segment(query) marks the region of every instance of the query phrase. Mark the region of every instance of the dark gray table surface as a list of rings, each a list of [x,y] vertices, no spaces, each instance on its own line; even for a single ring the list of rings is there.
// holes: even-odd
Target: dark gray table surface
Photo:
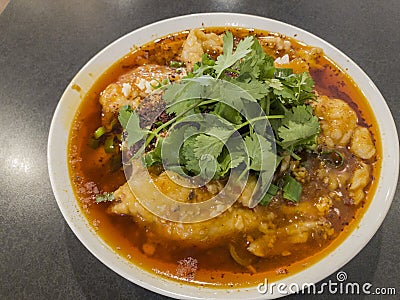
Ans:
[[[226,1],[222,0],[206,1],[169,1],[147,0],[130,1],[126,0],[113,1],[95,0],[44,1],[12,0],[0,16],[0,213],[0,264],[1,270],[0,299],[165,299],[131,283],[113,272],[92,256],[73,234],[62,217],[52,192],[47,172],[46,149],[49,127],[53,113],[63,91],[75,74],[94,54],[119,37],[142,26],[163,19],[189,13],[219,11],[254,14],[280,20],[307,30],[330,42],[349,56],[371,77],[385,98],[393,114],[398,128],[400,124],[400,1]],[[341,270],[348,274],[348,280],[361,283],[369,282],[375,287],[395,287],[400,295],[400,193],[397,185],[397,191],[391,208],[382,226],[364,249]],[[323,294],[323,298],[340,298],[345,296]],[[334,274],[322,282],[336,279]]]

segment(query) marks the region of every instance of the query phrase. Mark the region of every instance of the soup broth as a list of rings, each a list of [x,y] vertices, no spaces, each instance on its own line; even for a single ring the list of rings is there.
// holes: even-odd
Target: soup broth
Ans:
[[[310,239],[304,243],[293,243],[288,251],[284,249],[285,242],[276,246],[268,257],[256,257],[249,268],[239,264],[233,258],[228,245],[221,245],[202,247],[180,243],[165,236],[158,236],[151,226],[135,221],[131,216],[110,213],[111,202],[96,203],[95,196],[104,192],[113,192],[126,182],[125,174],[122,169],[111,170],[110,163],[112,156],[101,147],[94,149],[88,143],[94,131],[102,125],[102,108],[99,102],[100,95],[110,83],[116,82],[121,75],[142,65],[154,64],[168,66],[170,62],[179,60],[182,46],[188,35],[188,31],[183,31],[157,40],[135,49],[112,66],[100,77],[82,100],[70,133],[69,154],[70,178],[82,212],[101,238],[118,254],[147,271],[156,273],[175,280],[216,287],[232,286],[237,287],[255,285],[267,278],[273,281],[300,271],[326,256],[354,230],[372,198],[377,184],[376,179],[379,175],[381,151],[378,129],[372,112],[365,97],[351,78],[331,60],[322,53],[315,60],[309,71],[315,83],[315,91],[320,95],[341,99],[354,110],[358,118],[358,125],[368,129],[374,141],[376,153],[372,159],[363,160],[370,166],[370,181],[364,190],[366,195],[358,205],[350,204],[348,186],[336,189],[344,196],[335,198],[332,194],[332,209],[323,216],[332,224],[333,233],[323,239]],[[309,177],[303,185],[302,197],[298,205],[286,202],[282,199],[275,199],[268,206],[260,208],[276,216],[275,224],[277,228],[287,228],[288,216],[296,216],[311,198],[328,196],[332,191],[319,170],[321,161],[320,157],[305,151],[301,156],[303,160],[308,162],[306,167]],[[204,32],[213,32],[221,34],[227,30],[231,31],[237,40],[249,35],[257,36],[268,54],[275,58],[284,54],[281,50],[272,49],[262,42],[264,37],[278,37],[285,41],[289,41],[292,51],[312,48],[292,38],[264,31],[239,28],[206,28]],[[356,170],[358,161],[352,159],[353,155],[348,146],[342,146],[341,151],[346,158],[344,169]],[[243,241],[244,234],[232,239]],[[315,208],[315,202],[309,203]]]

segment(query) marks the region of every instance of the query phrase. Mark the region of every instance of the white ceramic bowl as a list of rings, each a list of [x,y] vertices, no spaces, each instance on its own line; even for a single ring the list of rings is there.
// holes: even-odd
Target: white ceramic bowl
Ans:
[[[127,54],[133,45],[140,45],[174,32],[205,26],[234,26],[261,29],[273,32],[278,32],[297,39],[311,45],[323,48],[327,56],[331,58],[353,78],[368,99],[377,119],[383,147],[383,159],[379,185],[373,200],[358,226],[346,240],[325,258],[303,271],[279,281],[287,285],[294,282],[300,285],[304,283],[316,283],[339,269],[355,256],[368,242],[379,228],[391,204],[397,183],[399,162],[398,138],[393,119],[384,99],[374,84],[362,70],[349,58],[327,42],[303,30],[278,21],[249,15],[225,13],[209,13],[183,16],[162,21],[143,27],[124,36],[108,46],[89,61],[76,75],[66,89],[57,107],[51,125],[48,144],[48,165],[52,187],[59,207],[65,219],[77,237],[98,259],[114,271],[132,282],[155,292],[172,297],[192,299],[207,298],[261,299],[267,297],[258,292],[256,287],[236,289],[212,289],[180,284],[147,272],[122,258],[117,254],[96,234],[80,211],[73,192],[68,172],[67,159],[68,136],[74,116],[83,96],[101,74],[115,62]],[[82,89],[79,93],[73,87],[76,83]],[[280,297],[279,292],[268,297]]]

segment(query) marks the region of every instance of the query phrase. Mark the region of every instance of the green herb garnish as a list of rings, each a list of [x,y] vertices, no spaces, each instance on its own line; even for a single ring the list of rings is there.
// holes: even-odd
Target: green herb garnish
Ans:
[[[260,203],[261,205],[266,206],[270,203],[273,198],[277,193],[279,191],[279,187],[273,184],[270,184],[269,188],[267,192],[261,200]]]
[[[292,177],[288,175],[287,174],[284,178],[284,185],[282,189],[283,191],[283,197],[288,200],[295,202],[298,202],[300,199],[302,191],[302,187],[301,184]]]
[[[115,200],[114,195],[112,192],[105,192],[105,193],[97,195],[96,196],[96,201],[97,203],[111,201]]]
[[[106,129],[102,126],[98,128],[94,133],[94,137],[95,139],[99,139],[105,132],[106,134]]]
[[[241,59],[245,57],[249,53],[251,52],[251,47],[254,41],[253,37],[249,36],[240,41],[236,48],[233,52],[233,37],[232,33],[228,31],[224,37],[223,54],[218,57],[215,63],[214,69],[217,73],[216,78],[220,78],[223,72],[228,68],[232,66]]]
[[[118,119],[127,133],[126,146],[131,147],[143,140],[143,144],[137,153],[141,155],[150,144],[154,143],[153,150],[147,152],[142,158],[147,167],[163,163],[166,168],[184,174],[217,179],[225,178],[231,171],[240,167],[239,179],[250,170],[261,178],[264,183],[271,181],[270,173],[274,171],[281,158],[275,154],[274,148],[270,141],[274,138],[280,151],[287,151],[296,159],[301,159],[295,152],[302,149],[315,149],[319,126],[318,119],[312,113],[312,109],[307,101],[316,99],[313,90],[314,83],[309,73],[293,74],[292,69],[275,69],[273,58],[265,54],[257,39],[249,36],[240,41],[235,48],[232,33],[227,32],[224,37],[223,54],[214,60],[206,54],[202,55],[202,60],[194,65],[193,71],[179,82],[163,85],[163,99],[166,105],[166,111],[172,118],[163,124],[153,124],[152,129],[140,127],[140,116],[128,106],[121,109]],[[296,203],[301,197],[301,184],[287,174],[282,187],[283,197]],[[262,205],[267,205],[278,191],[276,186],[272,185],[261,201]],[[273,131],[269,134],[263,129],[268,119],[271,123]],[[227,145],[239,137],[242,142],[236,144],[230,152]],[[219,117],[220,122],[207,120],[207,114]],[[171,66],[177,67],[182,65],[171,62]],[[261,113],[253,109],[261,107]]]
[[[170,61],[170,67],[173,68],[178,68],[182,67],[183,63],[182,65],[182,62],[178,61]]]

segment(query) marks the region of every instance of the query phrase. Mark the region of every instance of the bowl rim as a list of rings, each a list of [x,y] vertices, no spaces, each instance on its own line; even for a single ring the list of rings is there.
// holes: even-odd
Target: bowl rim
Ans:
[[[184,15],[163,20],[144,26],[124,35],[107,46],[96,54],[80,69],[64,91],[56,108],[50,127],[47,150],[49,175],[52,188],[61,213],[71,229],[81,242],[95,257],[112,270],[130,281],[149,290],[169,297],[191,299],[213,298],[258,299],[279,297],[283,294],[260,294],[255,287],[228,289],[219,289],[182,284],[148,272],[122,258],[98,236],[80,211],[71,186],[67,162],[67,149],[69,133],[76,110],[86,90],[77,91],[76,85],[89,87],[111,65],[128,53],[132,45],[140,45],[166,35],[185,30],[198,27],[219,27],[223,26],[253,28],[282,33],[310,45],[322,47],[325,53],[347,72],[358,85],[367,98],[378,124],[382,145],[382,163],[378,186],[372,200],[359,223],[358,227],[338,246],[326,256],[308,268],[276,282],[288,284],[295,282],[299,284],[316,283],[337,271],[360,252],[380,227],[389,209],[396,190],[399,171],[399,148],[397,130],[391,113],[383,97],[376,86],[363,70],[347,56],[331,44],[311,33],[290,24],[264,17],[245,14],[215,12]]]

